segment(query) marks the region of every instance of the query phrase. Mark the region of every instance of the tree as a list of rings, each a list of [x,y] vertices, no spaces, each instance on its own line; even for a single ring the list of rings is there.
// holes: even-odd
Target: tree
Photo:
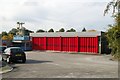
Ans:
[[[7,35],[3,35],[5,36],[2,36],[2,40],[8,40],[9,39]]]
[[[37,33],[42,32],[46,32],[44,30],[40,29],[35,32]]]
[[[13,39],[13,34],[8,34],[8,40],[12,41]]]
[[[57,32],[65,32],[65,30],[66,29],[62,28]]]
[[[48,32],[53,32],[55,31],[51,28]]]
[[[86,32],[86,30],[87,29],[83,28],[82,32]]]
[[[107,33],[108,43],[109,41],[109,47],[112,48],[112,55],[116,57],[118,57],[120,57],[120,56],[119,56],[120,54],[118,55],[118,54],[120,51],[120,43],[119,45],[120,41],[120,31],[119,27],[115,26],[112,26],[111,28],[111,25]]]
[[[2,36],[2,40],[6,40],[11,41],[13,40],[13,34],[8,33],[10,34],[4,35]]]
[[[109,43],[109,47],[112,49],[112,53],[113,57],[119,60],[120,60],[120,0],[114,0],[109,3],[108,4],[104,12],[104,15],[108,13],[108,12],[111,8],[112,6],[113,8],[113,16],[115,20],[115,24],[114,25],[110,25],[108,30],[107,35],[106,34]]]
[[[112,6],[113,8],[113,9],[112,13],[115,14],[116,10],[119,14],[120,12],[120,0],[112,0],[112,1],[108,3],[105,10],[104,11],[104,15],[108,13],[109,11],[109,9],[110,11]]]
[[[8,35],[7,32],[2,32],[2,36],[7,36]]]
[[[18,30],[14,28],[10,30],[9,33],[10,34],[17,35],[15,34],[19,31]]]
[[[72,28],[71,29],[66,31],[67,32],[76,32],[76,30]]]
[[[26,29],[25,28],[24,34],[25,36],[29,36],[31,32],[32,33],[35,33],[33,31]]]

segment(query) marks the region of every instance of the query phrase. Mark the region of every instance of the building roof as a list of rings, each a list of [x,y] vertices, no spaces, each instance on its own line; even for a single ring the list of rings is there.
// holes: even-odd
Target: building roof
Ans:
[[[78,37],[76,36],[81,37],[92,37],[101,36],[101,31],[97,32],[50,32],[36,33],[30,33],[30,36],[33,37],[61,37],[59,36],[64,37]]]

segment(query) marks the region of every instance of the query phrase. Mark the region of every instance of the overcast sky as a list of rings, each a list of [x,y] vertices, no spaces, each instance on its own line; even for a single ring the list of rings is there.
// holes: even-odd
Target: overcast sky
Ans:
[[[84,27],[87,29],[93,29],[105,31],[107,29],[107,25],[109,24],[113,24],[114,21],[113,20],[110,16],[112,15],[110,14],[103,16],[103,14],[104,10],[108,2],[112,0],[0,0],[0,32],[4,31],[8,31],[7,32],[13,28],[16,28],[17,24],[16,26],[16,21],[25,22],[25,24],[24,26],[28,29],[35,31],[39,29],[49,30],[51,28],[55,29],[53,30],[58,30],[63,27],[63,28],[67,29],[74,28],[79,32]]]

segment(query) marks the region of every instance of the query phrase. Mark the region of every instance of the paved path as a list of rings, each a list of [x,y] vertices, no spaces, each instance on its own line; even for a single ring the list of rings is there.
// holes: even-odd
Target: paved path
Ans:
[[[76,54],[72,54],[56,52],[47,52],[33,51],[29,51],[31,52],[26,52],[27,56],[27,62],[25,64],[19,63],[14,64],[14,70],[11,72],[2,75],[4,76],[1,77],[6,78],[118,78],[118,62],[116,61],[109,61],[110,55],[90,55]]]

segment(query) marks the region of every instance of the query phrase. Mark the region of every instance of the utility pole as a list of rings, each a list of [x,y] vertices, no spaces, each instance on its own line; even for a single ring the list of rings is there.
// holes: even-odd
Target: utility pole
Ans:
[[[18,30],[17,36],[18,35],[24,36],[24,32],[23,27],[22,25],[26,23],[21,22],[17,22],[18,26],[17,28]]]
[[[23,22],[20,23],[22,29],[22,25],[26,23],[21,23]]]

